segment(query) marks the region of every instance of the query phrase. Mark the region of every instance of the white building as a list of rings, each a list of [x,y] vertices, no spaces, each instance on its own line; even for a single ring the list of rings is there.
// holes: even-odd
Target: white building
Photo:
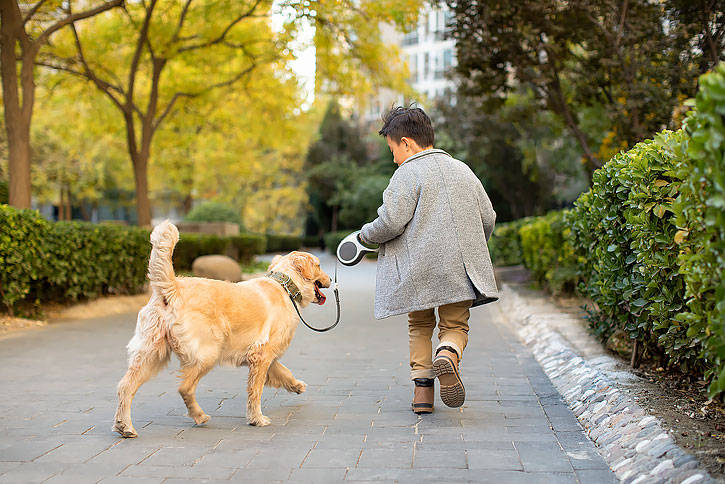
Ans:
[[[370,97],[368,104],[360,116],[362,123],[371,123],[379,121],[382,115],[394,104],[401,105],[416,102],[423,108],[432,101],[447,98],[453,104],[454,84],[444,75],[456,65],[455,50],[455,42],[449,34],[454,17],[452,13],[444,3],[436,8],[426,7],[420,14],[418,25],[407,34],[401,34],[390,26],[383,26],[383,38],[385,42],[400,46],[410,72],[409,82],[420,97],[405,100],[402,95],[389,90],[380,92]]]

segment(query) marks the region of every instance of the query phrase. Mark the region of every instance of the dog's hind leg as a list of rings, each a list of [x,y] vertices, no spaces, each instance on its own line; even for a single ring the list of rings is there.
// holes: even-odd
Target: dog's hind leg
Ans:
[[[257,343],[252,346],[248,352],[247,356],[247,360],[249,368],[248,382],[247,421],[250,425],[261,426],[265,426],[271,423],[270,419],[263,415],[261,409],[261,398],[264,385],[267,380],[268,370],[274,358],[273,356],[268,354],[266,344],[261,344]]]
[[[119,402],[114,421],[113,429],[127,439],[138,436],[132,424],[130,411],[132,401],[139,387],[152,377],[168,363],[170,355],[165,343],[153,349],[140,351],[131,358],[128,370],[118,385],[118,394]]]
[[[202,409],[197,402],[195,396],[196,387],[200,379],[205,375],[213,368],[213,365],[193,366],[189,366],[182,368],[182,381],[178,389],[179,392],[187,407],[190,417],[192,417],[197,425],[205,424],[210,418]]]
[[[272,362],[267,373],[266,385],[277,388],[284,387],[287,391],[302,394],[306,389],[306,384],[302,381],[296,379],[288,368],[276,359],[272,361]]]

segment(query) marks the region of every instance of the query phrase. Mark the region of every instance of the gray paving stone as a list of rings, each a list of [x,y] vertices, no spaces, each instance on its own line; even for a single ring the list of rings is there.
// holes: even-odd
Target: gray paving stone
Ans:
[[[597,472],[607,468],[575,420],[529,350],[519,343],[496,303],[472,310],[469,346],[461,367],[468,397],[463,407],[450,410],[436,397],[436,413],[420,418],[408,410],[413,390],[408,374],[406,316],[376,322],[372,316],[375,263],[366,261],[352,269],[341,269],[340,278],[344,321],[335,331],[318,336],[301,326],[282,360],[297,377],[308,382],[308,391],[301,396],[266,387],[263,396],[263,412],[273,420],[270,426],[259,428],[246,425],[246,369],[218,368],[201,380],[196,397],[211,419],[205,426],[194,426],[178,394],[175,361],[139,390],[132,411],[139,438],[122,440],[109,430],[116,403],[115,387],[126,366],[125,344],[133,333],[135,314],[60,323],[0,341],[0,387],[7,391],[0,403],[0,482],[70,482],[137,483],[250,482],[425,482],[574,483],[579,475],[592,477],[586,483],[610,482],[610,476]],[[335,308],[330,305],[304,310],[313,319],[329,319]],[[64,365],[48,365],[37,353]],[[323,266],[331,270],[330,257],[322,255]],[[11,403],[25,401],[23,409]],[[552,451],[560,443],[564,450]]]
[[[318,448],[312,449],[305,459],[302,465],[302,469],[311,468],[340,468],[353,467],[357,464],[363,449],[359,447],[353,447],[348,449],[320,449]]]
[[[573,468],[567,455],[557,443],[525,442],[515,441],[514,444],[523,464],[524,470],[528,472],[539,471],[573,472]]]
[[[471,450],[467,451],[469,469],[494,470],[523,470],[523,465],[519,456],[515,449],[510,449],[500,450],[490,449],[488,450]]]

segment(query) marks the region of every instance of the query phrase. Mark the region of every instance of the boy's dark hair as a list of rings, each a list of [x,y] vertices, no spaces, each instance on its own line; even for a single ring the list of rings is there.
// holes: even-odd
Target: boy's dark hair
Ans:
[[[384,137],[389,137],[398,144],[402,137],[412,138],[421,148],[433,146],[435,137],[433,127],[430,119],[421,108],[408,107],[399,106],[393,108],[383,116],[383,120],[384,124],[378,133]]]

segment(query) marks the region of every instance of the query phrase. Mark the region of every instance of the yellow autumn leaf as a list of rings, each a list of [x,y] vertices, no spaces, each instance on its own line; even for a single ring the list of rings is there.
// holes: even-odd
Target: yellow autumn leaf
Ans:
[[[665,186],[670,182],[668,182],[665,180],[661,179],[657,179],[654,183],[655,186],[657,187],[661,187]]]
[[[674,238],[675,243],[679,244],[678,245],[682,243],[689,233],[689,231],[687,230],[678,230],[675,235]]]

